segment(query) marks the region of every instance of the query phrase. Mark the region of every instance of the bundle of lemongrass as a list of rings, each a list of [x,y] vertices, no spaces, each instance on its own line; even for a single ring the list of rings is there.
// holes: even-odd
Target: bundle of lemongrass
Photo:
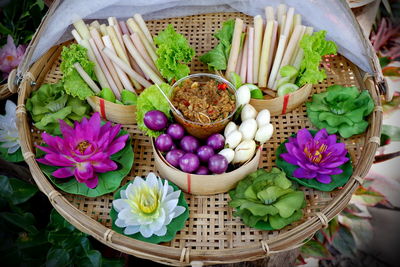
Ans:
[[[300,14],[295,14],[294,8],[289,8],[284,4],[280,4],[275,11],[271,6],[265,7],[266,24],[260,14],[254,17],[254,26],[245,26],[243,20],[236,18],[229,57],[226,70],[226,75],[234,72],[240,75],[242,82],[256,84],[261,88],[267,88],[277,90],[279,78],[281,80],[280,69],[285,66],[290,65],[298,69],[303,58],[303,52],[300,46],[300,42],[305,34],[311,35],[313,31],[313,27],[307,27],[302,25],[302,18]]]
[[[81,19],[73,23],[75,29],[71,32],[76,41],[81,45],[87,49],[89,59],[95,63],[95,74],[102,88],[110,88],[118,100],[120,100],[122,90],[126,89],[132,92],[151,86],[152,83],[159,84],[163,83],[164,81],[156,66],[157,57],[156,52],[156,46],[154,45],[152,36],[140,14],[136,14],[126,21],[119,21],[114,17],[108,18],[108,25],[104,24],[100,24],[96,19],[89,26]],[[90,87],[96,86],[89,76],[78,70],[82,77],[87,82]]]

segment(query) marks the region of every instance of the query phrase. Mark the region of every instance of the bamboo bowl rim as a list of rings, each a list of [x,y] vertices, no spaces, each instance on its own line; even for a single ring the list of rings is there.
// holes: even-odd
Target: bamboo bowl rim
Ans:
[[[310,201],[315,201],[322,204],[319,208],[314,206],[302,222],[291,229],[274,234],[265,233],[256,240],[250,241],[243,246],[231,247],[220,249],[196,249],[195,244],[184,243],[183,247],[171,247],[143,242],[117,233],[91,217],[88,213],[83,211],[84,204],[90,205],[91,199],[83,198],[82,205],[70,202],[71,196],[59,192],[41,171],[35,159],[35,151],[32,144],[38,133],[31,126],[25,107],[25,102],[32,90],[36,90],[43,81],[50,82],[59,80],[60,75],[57,64],[62,44],[52,48],[31,67],[30,71],[37,81],[37,85],[33,85],[27,81],[21,82],[16,112],[17,123],[23,155],[39,188],[47,197],[56,210],[68,221],[80,230],[92,236],[108,246],[128,254],[166,264],[183,266],[188,265],[195,261],[200,261],[207,264],[230,263],[260,259],[272,254],[293,249],[302,245],[303,240],[311,236],[344,208],[370,168],[376,151],[378,147],[382,121],[382,110],[377,85],[371,76],[363,80],[357,67],[340,56],[334,57],[332,63],[339,70],[349,67],[349,70],[334,74],[338,77],[346,77],[346,80],[339,80],[340,83],[357,84],[362,89],[368,90],[374,100],[376,108],[373,113],[369,116],[370,124],[366,133],[356,139],[350,140],[346,143],[352,146],[358,154],[358,159],[352,176],[344,187],[336,191],[329,199],[329,204],[323,205],[323,200],[311,197]],[[198,42],[198,37],[190,34],[190,27],[204,23],[209,29],[209,36],[215,30],[212,25],[234,16],[250,21],[250,17],[240,13],[211,13],[206,14],[152,21],[148,22],[150,30],[154,33],[162,28],[168,22],[174,23],[178,31],[183,32],[190,41],[194,43]],[[263,156],[269,155],[278,142],[303,125],[309,125],[307,121],[300,120],[296,121],[304,111],[301,106],[289,114],[272,117],[279,131],[290,131],[285,134],[280,133],[273,142],[264,146]],[[192,72],[199,72],[205,67],[195,60],[191,65]],[[215,39],[205,43],[209,47],[197,48],[205,51],[215,44]],[[314,85],[314,92],[323,90],[327,84]],[[139,136],[134,145],[139,145],[147,140],[143,136]],[[134,169],[145,167],[137,164],[136,154]],[[252,230],[245,228],[246,233],[256,233]],[[131,128],[131,133],[136,134],[136,129]],[[351,78],[340,75],[348,75],[351,71]],[[269,162],[263,162],[263,168]],[[328,78],[333,77],[331,71]],[[365,142],[364,146],[357,143]],[[307,192],[313,189],[303,189]]]

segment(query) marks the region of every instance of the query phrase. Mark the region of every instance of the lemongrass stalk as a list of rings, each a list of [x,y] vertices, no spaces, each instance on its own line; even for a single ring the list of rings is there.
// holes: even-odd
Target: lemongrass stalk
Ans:
[[[135,92],[135,91],[128,77],[125,73],[118,65],[113,62],[112,63],[116,71],[118,76],[124,87],[126,89],[130,91]],[[109,36],[107,35],[102,37],[103,42],[105,46],[106,47],[110,49],[114,54],[115,52],[115,51],[111,40]],[[110,59],[106,56],[109,61]]]
[[[282,23],[278,25],[278,30],[280,35],[281,35],[285,34],[283,32],[285,27],[286,19],[287,15],[285,13],[282,17]]]
[[[111,76],[120,92],[123,90],[123,86],[112,63],[104,54],[102,51],[103,47],[104,49],[104,44],[101,37],[99,33],[96,29],[94,29],[90,31],[91,36],[94,41],[97,48],[100,53],[101,57],[102,57],[105,64],[109,71]]]
[[[235,73],[239,75],[240,73],[242,59],[243,51],[242,47],[241,46],[239,52],[238,56],[238,60],[235,68]]]
[[[266,25],[265,30],[263,41],[259,70],[259,78],[258,83],[259,87],[266,87],[267,85],[268,75],[267,71],[269,63],[270,51],[273,29],[274,25],[274,21],[270,20],[268,20]]]
[[[248,31],[247,34],[249,38],[248,51],[247,77],[246,79],[248,83],[253,83],[253,58],[254,40],[254,28],[252,27],[248,27]]]
[[[149,42],[153,47],[155,50],[156,48],[156,47],[153,41],[153,38],[144,20],[140,14],[134,14],[134,19]]]
[[[275,20],[274,8],[272,6],[268,6],[266,7],[265,8],[265,14],[267,22],[269,20]]]
[[[119,25],[123,36],[123,34],[129,34],[129,32],[126,24],[125,21],[119,21]]]
[[[91,38],[90,37],[89,42],[91,47],[102,70],[110,86],[110,88],[113,92],[116,98],[119,99],[120,99],[120,93],[109,71],[106,66],[96,45],[93,39]]]
[[[284,31],[283,34],[289,38],[291,37],[292,28],[293,24],[294,10],[294,8],[289,8],[288,13],[287,11],[286,19],[284,27]]]
[[[277,12],[278,30],[278,35],[284,34],[283,33],[283,29],[284,19],[286,19],[287,6],[284,4],[279,4],[277,8]]]
[[[300,14],[295,14],[293,20],[293,25],[292,27],[294,30],[295,26],[303,24],[302,23],[302,18]]]
[[[122,69],[128,76],[132,77],[136,80],[142,85],[147,88],[147,87],[151,86],[151,83],[149,82],[141,76],[136,72],[127,64],[108,48],[104,48],[103,51],[106,55],[108,57]]]
[[[115,30],[113,26],[108,26],[106,27],[107,31],[108,35],[109,35],[114,47],[117,54],[125,63],[129,64],[129,60],[122,46],[123,42],[122,44],[120,43]]]
[[[253,66],[253,82],[257,84],[258,82],[259,62],[261,53],[261,49],[263,36],[263,20],[260,15],[258,15],[254,17],[254,37]]]
[[[281,35],[279,39],[278,45],[275,56],[274,62],[270,74],[268,82],[268,88],[273,89],[274,83],[275,80],[279,69],[286,43],[286,41],[287,37],[285,35]]]
[[[95,27],[98,31],[100,27],[100,22],[99,24],[98,20],[93,21],[91,24],[90,22],[90,26]]]
[[[161,76],[156,66],[147,52],[140,38],[137,33],[134,33],[130,35],[132,41],[134,45],[140,53],[146,63],[160,76]]]
[[[274,21],[274,23],[272,37],[270,49],[269,55],[270,53],[268,64],[267,70],[267,74],[269,75],[272,65],[273,62],[275,58],[275,50],[277,45],[278,33],[278,22],[276,21]]]
[[[293,66],[293,64],[296,58],[298,53],[299,53],[300,47],[300,42],[305,34],[307,29],[308,28],[304,26],[303,25],[302,30],[300,34],[298,42],[297,42],[293,53],[291,58],[289,62],[290,63],[288,64]]]
[[[135,21],[131,18],[127,20],[127,24],[129,28],[131,28],[132,31],[138,34],[138,35],[141,40],[147,51],[154,63],[156,63],[158,57],[157,56],[154,48],[148,40]]]
[[[90,39],[90,34],[87,26],[83,20],[81,19],[78,20],[73,23],[73,24],[76,29],[82,38],[83,39]]]
[[[106,24],[101,24],[100,27],[100,31],[102,35],[103,36],[107,35],[107,31],[106,26],[107,28]]]
[[[138,64],[143,72],[147,74],[154,83],[159,84],[163,83],[164,82],[162,78],[158,76],[144,60],[143,58],[132,42],[132,41],[129,36],[130,35],[125,35],[124,34],[123,39],[128,50],[132,56]]]
[[[142,71],[140,67],[130,54],[129,52],[128,54],[129,60],[132,67],[134,71],[136,71],[140,76],[141,74],[141,76],[146,78],[146,80],[150,80],[150,77]]]
[[[122,35],[121,31],[119,27],[119,24],[115,25],[112,25],[112,27],[113,27],[119,42],[123,50],[125,55],[127,55],[127,52],[122,39]]]
[[[71,31],[71,33],[74,38],[77,42],[79,44],[82,40],[82,38],[76,30],[75,29]]]
[[[232,39],[232,44],[227,67],[226,71],[226,75],[229,75],[229,73],[235,71],[238,60],[239,50],[240,48],[241,36],[243,29],[243,20],[236,18],[235,22],[234,31]]]
[[[239,74],[241,78],[243,83],[246,83],[248,59],[248,51],[249,41],[248,34],[246,34],[242,51],[242,58],[240,68],[240,74]]]
[[[90,61],[94,62],[94,72],[98,80],[101,87],[104,88],[110,88],[110,84],[109,84],[107,79],[98,61],[97,60],[95,55],[88,40],[81,39],[80,43],[79,41],[78,43],[87,49],[87,54]]]
[[[79,62],[75,62],[73,65],[81,77],[87,84],[95,93],[96,94],[98,94],[101,90],[91,78],[85,71],[82,67]]]
[[[114,17],[108,17],[107,21],[108,21],[109,26],[111,26],[115,25],[116,18]]]
[[[297,25],[293,32],[289,41],[286,50],[285,48],[284,56],[281,62],[279,70],[283,67],[289,64],[295,50],[295,48],[299,41],[300,36],[302,31],[305,26],[299,25]],[[279,72],[278,73],[275,82],[281,78],[281,76]]]

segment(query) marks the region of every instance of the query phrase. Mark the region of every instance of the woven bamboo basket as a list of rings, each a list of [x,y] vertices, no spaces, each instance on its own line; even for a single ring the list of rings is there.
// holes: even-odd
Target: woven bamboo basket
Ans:
[[[270,99],[251,99],[250,104],[258,111],[264,109],[268,109],[272,116],[284,114],[290,112],[296,108],[304,103],[308,98],[313,88],[311,84],[307,84],[294,92],[286,95],[277,97]]]
[[[54,83],[60,79],[59,60],[62,44],[52,48],[30,68],[30,72],[36,80],[36,86],[31,85],[30,79],[23,80],[20,87],[17,111],[17,123],[21,139],[21,145],[24,157],[29,166],[35,180],[42,192],[47,195],[52,204],[59,213],[80,230],[91,235],[108,246],[128,254],[166,264],[182,266],[193,264],[199,261],[205,264],[230,263],[260,259],[298,247],[344,208],[370,168],[379,142],[382,118],[382,109],[376,83],[372,77],[363,78],[359,69],[345,58],[339,55],[327,58],[330,67],[323,66],[327,73],[327,79],[313,86],[312,93],[323,92],[329,85],[338,84],[348,86],[356,86],[362,90],[368,90],[375,101],[376,108],[369,117],[370,125],[366,133],[345,140],[354,165],[354,173],[345,186],[331,192],[322,192],[309,188],[301,187],[305,194],[307,203],[302,219],[280,230],[272,231],[261,231],[247,227],[237,218],[232,215],[233,210],[228,207],[229,195],[225,193],[204,196],[200,195],[185,195],[190,211],[190,216],[185,226],[171,242],[156,245],[136,240],[119,234],[110,229],[112,224],[109,214],[113,198],[112,194],[91,198],[64,193],[55,188],[42,172],[35,159],[33,144],[41,144],[40,132],[33,127],[25,108],[25,103],[31,92],[43,83]],[[147,22],[151,32],[155,34],[164,28],[168,23],[172,23],[178,32],[184,34],[196,51],[198,57],[213,48],[217,41],[212,35],[220,26],[222,21],[235,17],[239,17],[249,24],[253,18],[240,13],[213,13],[151,21]],[[275,128],[275,135],[263,146],[259,167],[269,169],[275,165],[275,149],[290,135],[305,127],[313,128],[307,118],[305,105],[301,105],[290,112],[282,115],[272,116],[271,120]],[[130,133],[135,156],[134,165],[129,175],[124,179],[123,184],[131,180],[136,176],[144,176],[151,171],[155,171],[155,162],[151,142],[135,125],[125,125],[122,127]],[[190,65],[192,73],[205,72],[206,67],[196,58]]]
[[[255,171],[256,171],[260,161],[262,147],[258,148],[253,158],[242,165],[233,171],[220,174],[208,175],[198,175],[186,173],[174,167],[166,161],[165,157],[155,148],[153,140],[152,141],[152,146],[155,164],[155,168],[162,177],[169,180],[175,184],[186,193],[197,195],[210,195],[227,192],[235,187],[242,178]]]

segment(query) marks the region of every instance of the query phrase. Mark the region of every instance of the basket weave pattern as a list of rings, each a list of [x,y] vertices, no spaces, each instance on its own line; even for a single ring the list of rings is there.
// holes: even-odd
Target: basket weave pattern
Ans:
[[[112,224],[109,214],[112,203],[113,195],[109,194],[95,198],[90,198],[63,193],[57,198],[50,197],[54,206],[68,219],[79,228],[91,234],[103,242],[124,252],[163,263],[178,265],[188,264],[193,260],[199,260],[208,263],[225,263],[257,259],[265,256],[265,250],[276,251],[290,248],[299,243],[321,228],[323,223],[316,214],[320,212],[330,219],[337,215],[347,204],[358,184],[353,177],[364,177],[369,169],[378,144],[370,137],[379,136],[381,123],[381,113],[377,109],[370,117],[371,124],[367,133],[345,140],[355,168],[353,176],[344,187],[332,192],[323,192],[309,188],[301,188],[305,192],[307,203],[302,220],[276,231],[261,231],[247,227],[238,218],[232,217],[233,210],[226,205],[229,199],[228,193],[209,196],[185,195],[190,209],[190,217],[184,229],[178,233],[173,241],[157,245],[149,244],[127,238],[107,230]],[[196,52],[196,57],[191,64],[192,73],[207,72],[207,67],[198,61],[198,57],[215,46],[218,41],[212,36],[224,21],[230,18],[240,17],[248,24],[252,24],[252,17],[237,13],[217,13],[151,21],[147,22],[149,29],[154,35],[166,27],[167,23],[172,23],[177,31],[185,35]],[[374,84],[370,78],[364,82],[357,67],[339,55],[325,58],[321,65],[327,72],[327,79],[321,83],[314,85],[312,94],[321,92],[331,85],[356,86],[362,89],[368,89],[375,101],[376,105],[381,105]],[[272,117],[271,122],[275,128],[274,135],[263,148],[260,167],[270,169],[275,165],[275,149],[289,137],[303,127],[313,128],[307,118],[305,104],[287,114]],[[139,131],[135,125],[124,125],[124,129],[131,135],[135,158],[133,168],[122,184],[131,180],[136,176],[144,176],[151,171],[155,171],[150,139]],[[23,111],[18,114],[20,131],[22,135],[24,155],[41,190],[48,194],[55,191],[46,180],[29,152],[34,152],[30,140],[35,144],[41,144],[40,131],[31,126],[27,114]],[[52,49],[32,67],[31,73],[37,73],[38,84],[56,82],[63,76],[59,69],[61,45]],[[25,84],[19,98],[19,105],[24,104],[31,90],[30,86]],[[76,218],[74,214],[68,214],[68,202],[83,213]],[[98,221],[101,225],[90,226],[90,217],[93,221]],[[82,225],[76,222],[81,219]]]

